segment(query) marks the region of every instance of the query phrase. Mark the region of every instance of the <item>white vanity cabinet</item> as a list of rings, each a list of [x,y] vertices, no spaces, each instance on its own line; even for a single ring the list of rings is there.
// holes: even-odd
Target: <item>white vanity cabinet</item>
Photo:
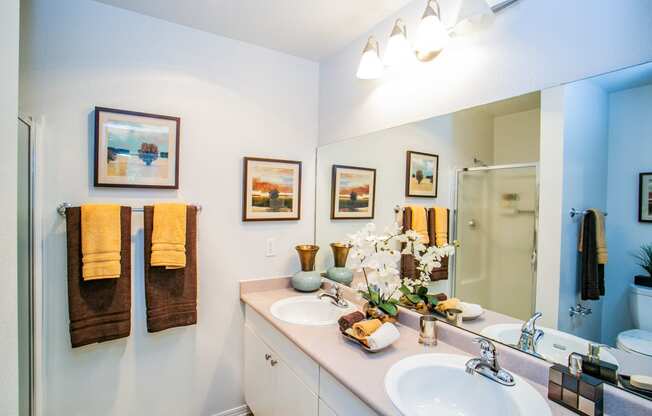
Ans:
[[[245,308],[244,349],[244,373],[245,401],[255,416],[372,416],[377,415],[370,408],[301,350],[291,341],[251,307],[247,304]]]
[[[318,416],[318,399],[317,394],[309,389],[299,378],[279,355],[257,336],[250,327],[245,326],[245,361],[244,365],[245,389],[245,400],[255,416],[278,416],[295,415]]]

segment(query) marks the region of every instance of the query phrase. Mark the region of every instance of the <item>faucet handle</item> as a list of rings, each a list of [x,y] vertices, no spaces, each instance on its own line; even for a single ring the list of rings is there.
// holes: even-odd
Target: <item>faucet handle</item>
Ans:
[[[521,330],[522,332],[526,332],[532,335],[535,335],[536,329],[536,321],[544,315],[540,312],[536,312],[530,319],[523,323]]]
[[[488,352],[495,353],[496,349],[495,345],[488,339],[483,337],[478,337],[474,339],[474,343],[479,343],[482,352]]]

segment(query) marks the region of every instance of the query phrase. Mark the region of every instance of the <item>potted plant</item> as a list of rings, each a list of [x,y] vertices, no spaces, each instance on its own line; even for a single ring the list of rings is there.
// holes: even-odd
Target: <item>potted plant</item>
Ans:
[[[367,302],[364,308],[366,315],[370,318],[377,318],[384,322],[395,322],[398,314],[398,299],[400,295],[399,289],[401,284],[398,266],[400,259],[400,252],[397,248],[401,238],[400,226],[395,225],[387,229],[383,234],[377,235],[374,223],[370,223],[356,233],[348,236],[351,247],[350,252],[351,263],[358,271],[363,273],[365,283],[358,287],[358,292]]]
[[[401,254],[411,254],[415,260],[418,276],[415,278],[403,278],[401,287],[399,289],[402,294],[399,302],[404,306],[416,310],[420,313],[425,314],[434,309],[438,303],[438,299],[436,295],[429,294],[427,285],[430,281],[430,277],[433,270],[442,266],[441,261],[444,257],[452,256],[456,250],[453,245],[446,245],[442,247],[438,247],[434,246],[426,247],[422,242],[419,234],[412,230],[407,230],[403,236],[404,249]]]
[[[634,256],[637,260],[638,264],[647,274],[647,276],[641,275],[635,276],[635,284],[645,286],[652,287],[652,243],[648,244],[643,244],[638,251]]]

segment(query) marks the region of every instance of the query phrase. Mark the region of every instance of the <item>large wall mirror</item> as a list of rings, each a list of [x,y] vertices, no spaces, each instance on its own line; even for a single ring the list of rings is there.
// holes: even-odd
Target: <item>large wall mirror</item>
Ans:
[[[509,99],[325,145],[317,149],[316,244],[322,247],[317,260],[318,269],[325,272],[335,265],[346,268],[341,257],[327,249],[331,243],[346,243],[347,237],[372,221],[378,230],[396,223],[408,229],[413,225],[430,235],[430,244],[439,244],[440,233],[456,252],[431,274],[428,293],[459,308],[461,314],[440,313],[442,319],[545,360],[567,365],[569,353],[579,353],[608,369],[617,367],[617,377],[605,370],[604,379],[643,396],[629,381],[629,375],[652,375],[652,175],[652,62]]]

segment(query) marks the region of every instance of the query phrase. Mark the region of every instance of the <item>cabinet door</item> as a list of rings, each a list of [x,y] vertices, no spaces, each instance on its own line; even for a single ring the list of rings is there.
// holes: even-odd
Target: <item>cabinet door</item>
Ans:
[[[313,416],[318,416],[318,398],[316,394],[312,392],[284,362],[275,357],[272,368],[274,373],[276,398],[275,396],[275,409],[274,416],[286,416],[290,415]]]
[[[264,342],[257,337],[248,326],[245,325],[244,332],[244,345],[245,349],[244,360],[244,367],[245,401],[249,407],[256,416],[271,416],[275,415],[274,407],[276,399],[273,391],[275,384],[273,378],[272,366],[270,365],[271,353]]]

